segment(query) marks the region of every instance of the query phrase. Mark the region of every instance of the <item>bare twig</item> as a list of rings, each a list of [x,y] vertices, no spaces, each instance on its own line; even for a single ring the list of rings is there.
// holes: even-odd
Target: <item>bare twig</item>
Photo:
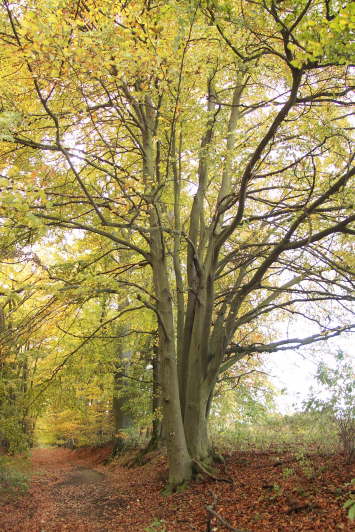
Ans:
[[[208,513],[207,520],[207,525],[206,532],[212,532],[213,529],[212,524],[212,519],[214,518],[218,520],[224,527],[232,531],[233,532],[249,532],[248,530],[244,529],[236,528],[234,527],[218,513],[215,511],[215,507],[217,503],[217,499],[216,495],[212,492],[213,501],[211,505],[207,505],[206,508]]]

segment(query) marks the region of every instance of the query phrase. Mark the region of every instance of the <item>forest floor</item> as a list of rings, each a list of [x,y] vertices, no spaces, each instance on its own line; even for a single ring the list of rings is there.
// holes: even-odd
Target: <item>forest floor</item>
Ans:
[[[69,450],[55,448],[33,450],[30,488],[25,495],[0,497],[0,532],[152,532],[231,531],[207,510],[208,506],[237,530],[268,532],[318,531],[323,532],[349,531],[353,529],[342,506],[349,497],[350,487],[347,483],[355,476],[349,465],[345,466],[341,455],[324,457],[299,453],[255,452],[235,452],[230,454],[217,474],[228,482],[205,478],[195,482],[185,492],[167,496],[161,495],[166,480],[167,470],[165,457],[155,454],[147,465],[130,469],[117,464],[103,465],[104,460],[110,452],[109,448]]]

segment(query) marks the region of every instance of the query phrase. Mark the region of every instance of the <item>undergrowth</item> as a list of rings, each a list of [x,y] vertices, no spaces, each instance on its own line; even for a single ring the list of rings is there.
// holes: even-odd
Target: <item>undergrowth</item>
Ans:
[[[311,413],[298,413],[291,416],[271,415],[261,422],[250,424],[237,422],[225,429],[216,425],[211,427],[211,435],[214,447],[226,452],[235,450],[246,451],[275,451],[279,452],[286,451],[313,451],[318,454],[324,455],[336,453],[341,449],[337,427],[333,420],[326,415]]]
[[[26,459],[22,460],[16,459],[16,466],[13,458],[2,456],[0,456],[0,496],[12,495],[21,495],[25,493],[29,486],[29,475],[26,465]]]
[[[144,530],[144,532],[166,532],[165,521],[163,520],[158,519],[154,519]]]

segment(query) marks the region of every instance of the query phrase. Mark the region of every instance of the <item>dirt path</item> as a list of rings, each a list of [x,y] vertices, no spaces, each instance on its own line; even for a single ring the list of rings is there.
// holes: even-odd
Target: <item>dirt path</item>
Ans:
[[[32,456],[32,464],[33,470],[30,494],[18,500],[18,509],[21,514],[9,512],[3,524],[6,531],[54,532],[68,530],[82,532],[99,530],[103,532],[113,530],[105,525],[115,518],[117,513],[122,511],[127,504],[124,498],[118,495],[114,480],[107,468],[97,464],[93,467],[91,454],[82,456],[69,450],[63,449],[35,449]],[[6,511],[7,504],[2,509]],[[6,515],[2,514],[2,521]]]
[[[96,526],[103,532],[106,530],[105,523],[110,522],[117,512],[124,508],[125,504],[125,500],[121,497],[117,495],[117,491],[107,475],[95,469],[90,469],[82,465],[78,465],[67,472],[63,472],[59,481],[49,485],[46,490],[49,498],[50,508],[50,517],[49,521],[42,518],[44,531],[52,530],[53,526],[53,520],[56,524],[54,530],[61,524],[70,523],[71,530]],[[41,488],[42,481],[38,479],[39,488]]]
[[[145,467],[130,469],[116,465],[103,465],[111,450],[110,448],[96,449],[91,448],[72,451],[67,449],[53,448],[55,449],[33,449],[31,458],[32,470],[30,489],[25,495],[15,499],[11,498],[6,501],[0,499],[0,532],[144,532],[149,525],[168,515],[173,521],[173,531],[181,531],[180,525],[175,526],[174,514],[176,507],[170,507],[172,502],[160,494],[166,479],[164,472],[166,466],[164,457],[158,457],[153,466],[149,464]]]

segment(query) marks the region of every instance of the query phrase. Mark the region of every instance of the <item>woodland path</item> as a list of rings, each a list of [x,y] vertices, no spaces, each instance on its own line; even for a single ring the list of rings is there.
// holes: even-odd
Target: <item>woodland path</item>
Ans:
[[[89,451],[78,453],[65,449],[35,449],[32,454],[32,478],[30,494],[17,501],[19,513],[9,514],[6,525],[6,530],[20,532],[24,531],[32,532],[77,531],[98,530],[104,532],[112,530],[105,525],[116,517],[117,513],[122,511],[129,504],[124,497],[118,494],[111,475],[107,468],[99,464],[101,456],[91,456]]]
[[[102,465],[110,452],[109,448],[71,450],[57,449],[35,449],[32,453],[32,480],[28,493],[14,500],[0,500],[0,532],[140,532],[156,530],[170,532],[207,532],[207,516],[206,505],[211,504],[213,496],[218,502],[215,509],[236,527],[258,532],[333,532],[353,530],[342,507],[348,491],[347,483],[354,473],[349,467],[344,467],[341,455],[327,458],[315,457],[312,466],[317,473],[313,479],[307,479],[292,455],[283,455],[280,468],[278,462],[280,455],[272,452],[256,453],[234,453],[227,459],[227,472],[234,484],[228,484],[207,479],[202,482],[194,483],[185,492],[166,497],[160,493],[166,481],[166,465],[164,457],[157,455],[145,466],[130,469],[117,465]],[[294,477],[282,475],[282,467],[295,468]],[[226,528],[214,522],[212,530],[226,532]],[[158,520],[165,528],[147,528]],[[226,472],[221,470],[219,474],[223,476]]]

